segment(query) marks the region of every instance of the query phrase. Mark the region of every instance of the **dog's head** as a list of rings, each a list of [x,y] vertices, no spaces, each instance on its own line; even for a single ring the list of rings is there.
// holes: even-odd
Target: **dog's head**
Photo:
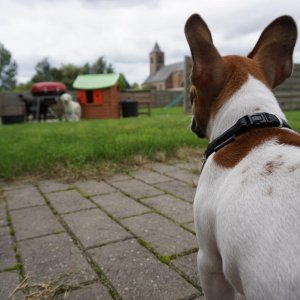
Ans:
[[[297,37],[297,28],[293,19],[288,16],[283,16],[276,19],[264,29],[258,41],[253,49],[247,57],[236,56],[234,55],[222,57],[214,46],[210,30],[204,21],[198,14],[194,14],[187,21],[185,27],[185,34],[191,51],[193,63],[191,78],[191,97],[193,116],[191,128],[199,137],[207,137],[207,126],[209,121],[218,111],[227,100],[247,81],[249,74],[258,79],[271,89],[278,85],[291,75],[293,67],[293,63],[292,56]]]
[[[62,96],[61,94],[60,99],[63,104],[67,104],[71,102],[72,100],[72,96],[70,94],[66,93],[62,94]]]

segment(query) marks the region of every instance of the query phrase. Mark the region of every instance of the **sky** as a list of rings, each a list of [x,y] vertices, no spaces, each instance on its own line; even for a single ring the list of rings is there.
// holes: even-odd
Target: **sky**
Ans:
[[[272,21],[279,16],[286,14],[291,15],[300,27],[300,1],[292,0],[229,0],[223,1],[209,0],[58,0],[0,0],[0,42],[11,52],[13,59],[18,63],[18,82],[27,82],[35,73],[35,66],[41,59],[48,57],[51,65],[56,68],[64,64],[74,64],[80,66],[87,62],[92,63],[102,55],[107,62],[112,64],[117,73],[124,73],[127,79],[131,84],[135,82],[141,84],[149,75],[149,55],[156,41],[165,53],[165,64],[183,61],[184,56],[191,55],[184,34],[184,25],[189,16],[194,13],[199,13],[208,25],[212,33],[214,44],[222,55],[232,54],[247,55],[253,48],[262,30]],[[294,55],[294,61],[300,63],[300,43],[297,42]]]

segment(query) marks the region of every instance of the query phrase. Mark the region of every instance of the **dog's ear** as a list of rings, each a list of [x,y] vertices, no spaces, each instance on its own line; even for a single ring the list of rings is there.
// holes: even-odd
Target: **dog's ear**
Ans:
[[[210,95],[217,94],[223,83],[224,77],[224,65],[221,57],[217,50],[213,44],[211,33],[208,27],[201,17],[197,14],[193,14],[187,21],[185,25],[185,34],[192,54],[193,64],[191,78],[192,84],[205,93],[209,93]]]
[[[268,25],[264,30],[254,48],[250,53],[248,57],[258,61],[262,67],[268,82],[272,88],[280,84],[287,78],[291,76],[293,68],[293,52],[297,37],[297,27],[295,21],[289,16],[281,16]]]

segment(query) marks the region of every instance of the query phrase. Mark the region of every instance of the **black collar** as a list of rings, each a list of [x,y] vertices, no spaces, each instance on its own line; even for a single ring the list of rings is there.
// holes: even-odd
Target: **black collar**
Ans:
[[[235,139],[237,135],[239,135],[253,128],[279,127],[284,127],[291,128],[286,121],[272,114],[266,113],[258,113],[251,115],[247,115],[241,118],[230,128],[226,131],[220,136],[211,142],[208,146],[204,154],[203,161],[203,165],[204,165],[208,157],[213,153],[224,147]]]

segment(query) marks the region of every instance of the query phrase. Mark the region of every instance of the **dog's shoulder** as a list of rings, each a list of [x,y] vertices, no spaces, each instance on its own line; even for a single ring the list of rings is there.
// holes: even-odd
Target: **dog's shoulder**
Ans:
[[[237,137],[234,141],[225,147],[216,152],[213,158],[216,163],[221,166],[227,168],[232,168],[238,164],[243,158],[247,156],[249,152],[259,146],[268,141],[273,140],[278,144],[282,144],[295,146],[300,148],[300,135],[290,130],[275,128],[261,128],[259,129],[254,129]]]

